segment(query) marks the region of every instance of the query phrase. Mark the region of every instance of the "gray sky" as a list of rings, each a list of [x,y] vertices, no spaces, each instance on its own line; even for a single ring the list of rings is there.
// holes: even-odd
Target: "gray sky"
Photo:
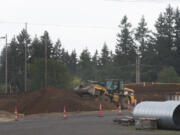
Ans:
[[[114,50],[116,42],[116,35],[119,30],[118,26],[123,16],[127,15],[134,28],[136,27],[142,15],[144,15],[150,29],[154,29],[154,24],[160,12],[163,12],[169,3],[175,8],[180,6],[180,0],[111,0],[46,0],[1,0],[0,9],[0,36],[4,36],[7,32],[10,41],[13,35],[17,35],[24,27],[24,23],[27,22],[28,24],[28,33],[30,33],[32,39],[37,33],[37,36],[41,36],[46,29],[49,33],[53,42],[60,38],[63,46],[71,52],[74,48],[79,53],[87,47],[93,54],[96,49],[100,50],[102,47],[105,41],[109,47],[109,49]],[[2,38],[0,41],[0,50],[4,44],[4,40]]]

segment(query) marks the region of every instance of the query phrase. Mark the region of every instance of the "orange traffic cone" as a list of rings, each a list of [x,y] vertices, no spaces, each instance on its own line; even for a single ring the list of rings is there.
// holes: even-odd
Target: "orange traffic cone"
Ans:
[[[130,101],[128,99],[128,110],[131,110],[130,105]]]
[[[122,114],[121,105],[119,102],[118,113],[118,115],[121,115]]]
[[[17,121],[18,119],[18,114],[17,107],[15,105],[14,112],[15,115],[14,120]]]
[[[100,103],[99,112],[99,117],[103,117],[102,105]]]
[[[63,118],[66,119],[66,106],[64,106],[64,113]]]
[[[137,102],[136,98],[134,102],[134,107],[136,107],[137,103]]]

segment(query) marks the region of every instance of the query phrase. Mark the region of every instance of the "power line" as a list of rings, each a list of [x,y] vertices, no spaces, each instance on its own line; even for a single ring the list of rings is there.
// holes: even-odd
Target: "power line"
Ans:
[[[160,3],[167,2],[167,0],[105,0],[103,1],[116,2],[130,3],[137,3],[140,2],[138,3],[142,2],[140,3],[145,2],[148,3],[146,2],[155,3]],[[172,0],[175,1],[179,1],[177,0]],[[170,2],[170,0],[169,0],[169,4]]]
[[[28,27],[29,25],[34,26],[42,26],[51,27],[55,27],[70,28],[83,28],[98,29],[117,29],[118,27],[119,26],[115,27],[111,26],[95,25],[71,25],[57,24],[50,24],[36,23],[28,23]],[[22,25],[25,23],[23,22],[16,22],[4,21],[0,21],[1,24],[11,24],[18,25],[16,24]]]
[[[7,24],[25,24],[23,22],[19,22],[7,21],[0,21],[1,24],[4,24],[2,23]]]

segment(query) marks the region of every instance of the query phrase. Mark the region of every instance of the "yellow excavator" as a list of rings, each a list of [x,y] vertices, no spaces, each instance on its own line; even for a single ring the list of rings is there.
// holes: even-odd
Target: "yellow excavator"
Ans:
[[[124,83],[122,80],[118,79],[107,79],[103,82],[91,81],[87,81],[87,82],[81,85],[75,89],[78,94],[83,97],[97,97],[101,101],[113,102],[117,104],[120,103],[123,109],[128,107],[128,102],[130,102],[130,104],[134,104],[135,100],[134,95],[134,90],[128,88],[124,88]]]

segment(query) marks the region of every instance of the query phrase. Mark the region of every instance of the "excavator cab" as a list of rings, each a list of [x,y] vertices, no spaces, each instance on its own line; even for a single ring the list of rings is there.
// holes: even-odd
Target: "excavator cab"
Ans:
[[[122,80],[114,79],[109,79],[111,80],[106,80],[106,88],[109,94],[120,93],[120,94],[124,93],[124,82]]]

